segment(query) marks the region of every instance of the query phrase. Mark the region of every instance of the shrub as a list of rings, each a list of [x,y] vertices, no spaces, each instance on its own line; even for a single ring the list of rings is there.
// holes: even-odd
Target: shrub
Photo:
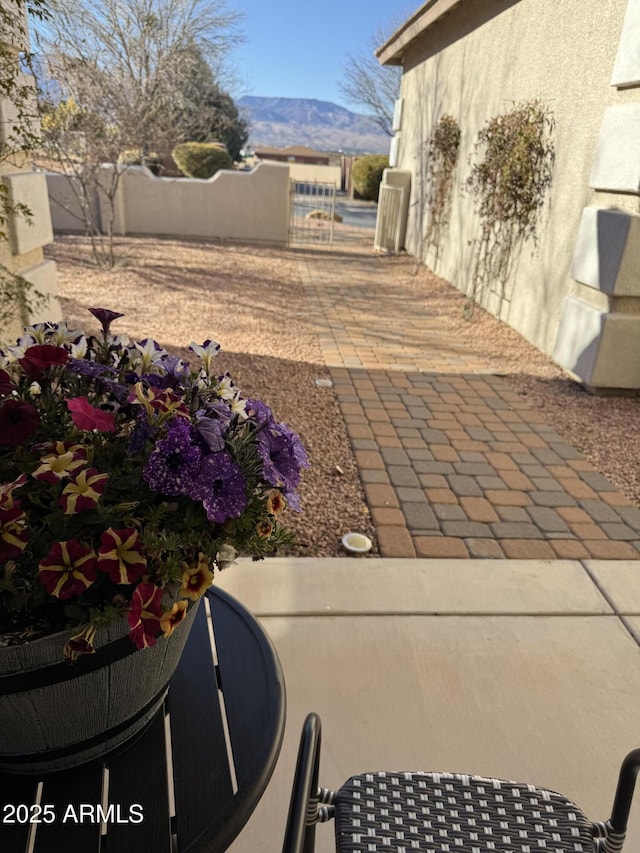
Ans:
[[[140,165],[145,165],[155,176],[160,175],[163,170],[161,156],[155,152],[149,152],[145,157],[141,149],[126,149],[119,154],[118,159],[118,164],[123,166]]]
[[[354,188],[360,197],[366,200],[373,200],[377,202],[383,170],[389,166],[389,158],[385,155],[367,155],[360,158],[354,163],[352,171],[352,179]]]
[[[218,170],[232,168],[233,162],[228,152],[217,143],[186,142],[176,146],[172,151],[172,156],[177,165],[185,175],[192,178],[207,179],[213,176]]]

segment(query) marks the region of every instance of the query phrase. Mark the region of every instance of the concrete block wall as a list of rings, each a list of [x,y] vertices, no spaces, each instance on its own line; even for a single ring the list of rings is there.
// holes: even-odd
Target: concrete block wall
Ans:
[[[628,0],[610,83],[625,101],[610,105],[603,114],[589,181],[596,202],[583,210],[571,267],[573,287],[565,297],[554,351],[554,359],[592,390],[640,389],[640,219],[640,0]],[[629,90],[634,93],[629,102]]]
[[[42,298],[38,303],[32,301],[31,310],[27,311],[17,303],[11,318],[0,327],[0,343],[8,343],[14,340],[20,332],[22,325],[47,320],[59,321],[62,315],[57,297],[57,279],[55,262],[44,258],[43,247],[52,242],[53,238],[46,183],[43,175],[33,172],[31,163],[26,155],[19,152],[11,153],[16,146],[13,137],[13,130],[17,115],[15,107],[8,99],[0,100],[0,140],[6,147],[8,153],[0,159],[0,179],[7,188],[8,200],[11,205],[25,204],[31,212],[31,216],[11,215],[8,224],[6,240],[0,240],[0,263],[8,273],[19,276],[32,284]],[[16,51],[16,64],[18,61],[18,51],[26,46],[18,43],[18,31],[14,30],[10,33],[0,33],[0,37]],[[22,83],[29,79],[22,74]]]

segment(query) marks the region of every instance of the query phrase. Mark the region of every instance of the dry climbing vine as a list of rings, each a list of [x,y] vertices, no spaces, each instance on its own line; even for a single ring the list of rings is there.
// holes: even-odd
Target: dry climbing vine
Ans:
[[[451,205],[451,194],[454,170],[457,162],[461,135],[459,125],[453,116],[445,114],[439,120],[429,140],[427,148],[427,181],[425,205],[428,215],[428,222],[425,238],[425,248],[434,247],[437,258],[443,234],[448,224]]]
[[[551,184],[554,160],[553,132],[555,125],[552,113],[538,100],[517,104],[511,112],[491,118],[480,131],[474,149],[475,154],[484,153],[483,159],[472,164],[466,188],[473,194],[481,220],[481,235],[476,244],[472,299],[475,298],[480,287],[494,281],[503,289],[524,242],[530,239],[536,244],[536,231],[540,212]]]

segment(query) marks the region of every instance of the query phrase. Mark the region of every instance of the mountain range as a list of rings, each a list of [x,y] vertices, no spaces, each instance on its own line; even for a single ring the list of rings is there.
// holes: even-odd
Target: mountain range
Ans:
[[[249,145],[254,148],[259,145],[285,147],[300,145],[323,151],[342,151],[346,153],[389,153],[390,137],[379,129],[370,118],[350,111],[333,103],[314,99],[244,96],[235,101],[240,113],[248,121],[250,129]]]

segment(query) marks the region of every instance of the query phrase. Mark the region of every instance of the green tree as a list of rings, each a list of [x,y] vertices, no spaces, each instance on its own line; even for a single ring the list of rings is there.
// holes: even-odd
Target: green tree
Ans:
[[[186,81],[181,94],[180,106],[174,110],[175,127],[183,141],[208,142],[222,142],[235,162],[240,158],[240,151],[248,141],[249,131],[247,123],[240,115],[233,99],[216,81],[214,73],[203,57],[193,55],[191,77]]]

